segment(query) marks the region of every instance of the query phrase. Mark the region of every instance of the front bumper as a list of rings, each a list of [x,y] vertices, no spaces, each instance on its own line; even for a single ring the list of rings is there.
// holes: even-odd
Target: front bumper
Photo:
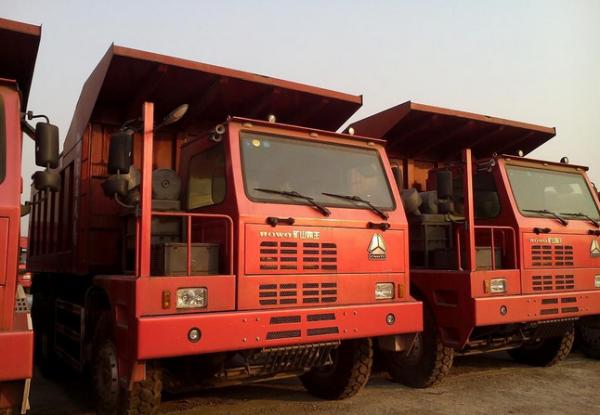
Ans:
[[[334,307],[321,307],[297,309],[252,311],[177,315],[154,317],[143,317],[138,319],[138,331],[137,358],[140,360],[209,353],[313,343],[358,338],[385,336],[397,334],[421,332],[423,327],[421,302],[412,301],[403,303],[392,303]],[[188,341],[188,331],[193,328],[198,328],[201,332],[201,339],[195,343]],[[386,322],[386,318],[390,313],[395,315],[395,321],[391,325]]]
[[[29,330],[25,331],[6,331],[0,332],[0,382],[27,379],[32,377],[33,367],[33,332]]]
[[[538,321],[580,317],[582,316],[600,314],[600,290],[594,291],[565,292],[557,293],[511,296],[475,298],[474,304],[475,326],[481,326]]]

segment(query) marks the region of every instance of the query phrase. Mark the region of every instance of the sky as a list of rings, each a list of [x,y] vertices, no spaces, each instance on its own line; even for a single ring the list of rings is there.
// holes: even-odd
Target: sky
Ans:
[[[557,128],[557,136],[532,153],[531,157],[556,161],[567,155],[572,163],[590,166],[591,181],[600,182],[600,0],[580,1],[466,1],[310,1],[164,1],[146,0],[60,1],[0,0],[0,17],[42,25],[42,36],[28,108],[48,115],[59,127],[64,140],[83,84],[111,43],[262,74],[364,96],[364,105],[350,121],[360,119],[407,100]],[[25,140],[23,177],[27,182],[34,170],[32,140]]]

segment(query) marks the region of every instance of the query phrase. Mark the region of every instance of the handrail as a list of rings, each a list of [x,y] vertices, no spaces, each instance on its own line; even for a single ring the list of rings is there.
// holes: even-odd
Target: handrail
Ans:
[[[233,221],[231,217],[227,215],[221,214],[200,213],[186,212],[158,211],[152,211],[150,216],[175,217],[185,217],[186,219],[187,238],[186,242],[187,246],[187,264],[186,268],[188,276],[192,275],[192,257],[191,253],[192,237],[192,219],[195,218],[222,219],[229,225],[229,232],[226,233],[226,244],[228,245],[229,263],[229,274],[233,273],[233,259],[234,257],[233,252],[234,246],[233,239]]]
[[[515,231],[512,227],[508,226],[482,225],[474,225],[474,231],[481,230],[490,230],[490,244],[491,254],[492,270],[496,270],[495,243],[495,231],[509,231],[512,237],[512,253],[515,267],[517,267],[517,248]],[[462,271],[461,242],[461,238],[460,234],[462,228],[457,227],[456,230],[457,262],[458,269]],[[475,265],[475,269],[477,268],[476,259],[474,261]],[[506,242],[507,241],[503,241],[503,248]]]

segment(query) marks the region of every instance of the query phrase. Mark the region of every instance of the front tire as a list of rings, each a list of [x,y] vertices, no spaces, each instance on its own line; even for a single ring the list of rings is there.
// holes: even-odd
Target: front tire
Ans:
[[[573,346],[575,335],[573,327],[562,336],[549,338],[542,340],[539,344],[533,345],[524,345],[516,349],[509,350],[508,353],[517,362],[533,366],[544,367],[548,367],[553,366],[565,359],[569,354]]]
[[[600,359],[600,316],[596,315],[597,316],[581,317],[576,323],[576,342],[577,346],[587,357],[595,359]]]
[[[453,363],[454,353],[453,349],[444,345],[437,329],[434,318],[432,314],[426,306],[424,309],[424,331],[418,334],[412,349],[408,352],[387,352],[387,359],[388,371],[393,381],[415,388],[426,388],[438,384],[447,375],[451,368]]]
[[[131,390],[119,386],[117,351],[114,342],[108,338],[100,341],[95,349],[92,370],[92,383],[95,397],[97,414],[104,415],[150,415],[157,414],[161,403],[162,373],[159,367],[150,362],[146,365],[146,377],[144,381],[134,383]]]
[[[340,400],[349,398],[355,395],[365,386],[368,381],[372,367],[373,361],[373,349],[371,339],[362,339],[350,340],[342,342],[338,349],[332,352],[333,364],[320,368],[314,368],[300,377],[301,380],[308,392],[317,397],[330,400]]]

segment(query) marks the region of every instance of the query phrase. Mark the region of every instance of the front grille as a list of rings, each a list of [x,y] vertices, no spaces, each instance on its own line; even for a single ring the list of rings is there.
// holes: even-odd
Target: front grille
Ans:
[[[559,274],[557,275],[536,275],[532,276],[532,287],[533,291],[557,291],[575,289],[575,279],[574,275],[570,274]]]
[[[292,272],[296,271],[311,272],[337,272],[337,246],[335,243],[323,242],[306,242],[302,243],[294,242],[262,241],[259,249],[260,261],[260,269],[263,271],[283,271]]]
[[[337,283],[333,282],[312,282],[308,283],[302,283],[300,288],[297,283],[269,284],[260,284],[258,293],[259,299],[259,304],[264,306],[273,305],[313,304],[328,304],[337,302]]]
[[[542,299],[542,306],[546,306],[540,310],[540,315],[544,316],[557,314],[562,313],[576,313],[580,311],[576,304],[578,298],[574,297],[567,297],[559,299],[559,298]]]
[[[267,332],[266,337],[267,340],[276,340],[288,338],[297,338],[302,336],[303,332],[307,336],[317,336],[324,335],[339,334],[339,329],[336,324],[336,318],[335,313],[316,313],[306,315],[304,324],[310,326],[305,329],[301,327],[302,321],[302,317],[299,315],[277,316],[271,317],[269,324],[271,331]],[[324,327],[309,327],[323,321],[329,321],[328,325]],[[287,324],[287,327],[281,327],[280,324]]]
[[[549,267],[574,266],[573,245],[533,245],[531,248],[532,266],[537,267]]]

